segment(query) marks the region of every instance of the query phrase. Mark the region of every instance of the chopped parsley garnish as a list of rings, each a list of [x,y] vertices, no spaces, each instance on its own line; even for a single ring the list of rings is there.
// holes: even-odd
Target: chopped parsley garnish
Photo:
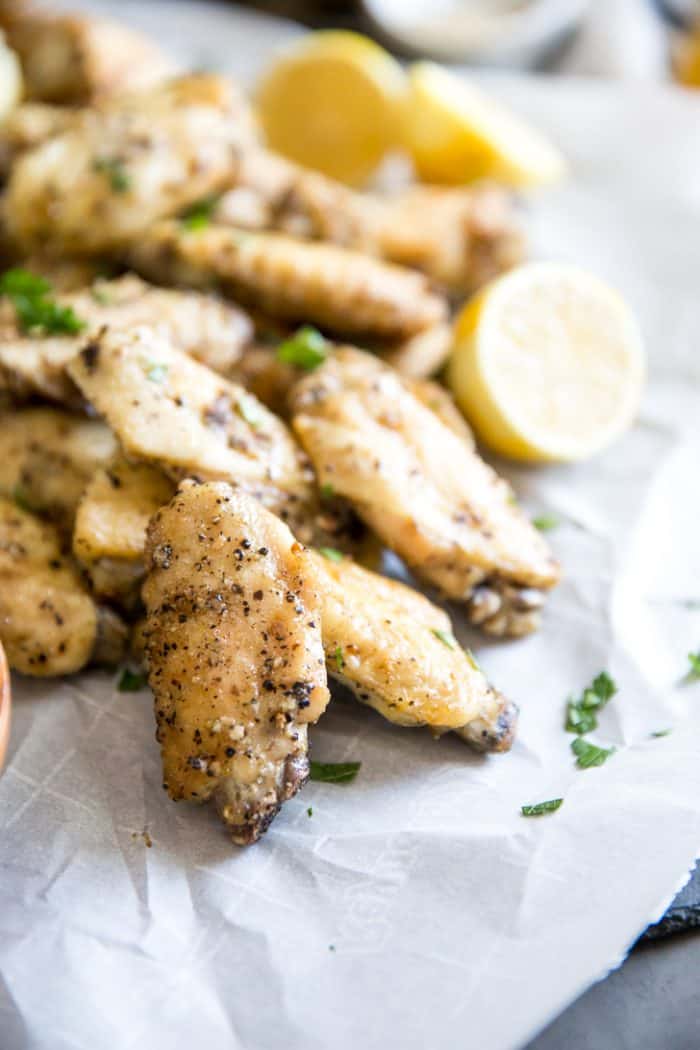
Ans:
[[[570,698],[567,703],[566,730],[581,735],[591,731],[597,727],[597,714],[612,698],[617,693],[617,688],[611,677],[606,671],[602,671],[584,691],[578,699]]]
[[[258,410],[256,402],[250,397],[241,397],[237,402],[236,407],[240,415],[249,425],[255,429],[260,423],[260,414]]]
[[[77,317],[72,308],[61,306],[47,294],[51,291],[51,285],[45,279],[20,268],[14,268],[5,272],[0,279],[0,294],[5,295],[11,300],[15,308],[18,325],[22,331],[38,333],[75,334],[84,329],[84,322]]]
[[[659,730],[651,733],[651,738],[660,738],[665,737],[671,734],[672,730],[670,727],[665,729]]]
[[[111,303],[111,299],[107,292],[106,292],[97,284],[93,284],[90,290],[90,293],[93,299],[99,304],[103,306],[107,306]]]
[[[335,562],[339,562],[343,561],[344,557],[343,553],[335,548],[327,547],[320,547],[319,552],[322,556],[331,561]]]
[[[293,365],[306,370],[313,370],[325,361],[328,351],[328,342],[318,330],[311,326],[304,326],[299,329],[287,340],[280,344],[277,351],[277,359],[281,362]]]
[[[532,522],[533,526],[540,531],[545,532],[550,531],[558,527],[560,523],[559,519],[552,515],[543,515],[532,518]]]
[[[131,187],[132,181],[123,161],[116,157],[110,158],[98,158],[94,160],[93,169],[97,172],[105,175],[113,192],[118,193],[126,193]]]
[[[580,737],[578,737],[571,742],[571,749],[577,757],[577,765],[581,768],[589,768],[603,765],[608,758],[615,752],[615,748],[605,749],[589,742]]]
[[[448,648],[453,650],[457,648],[457,644],[456,641],[452,635],[439,629],[431,628],[431,633]]]
[[[521,808],[521,814],[527,817],[534,816],[538,816],[549,813],[554,812],[560,808],[563,802],[563,798],[557,798],[530,805],[523,805]]]
[[[321,498],[325,500],[329,500],[333,498],[335,494],[335,491],[333,485],[329,483],[325,483],[320,486],[320,492]]]
[[[124,668],[119,679],[117,686],[118,691],[123,692],[137,692],[146,686],[148,680],[146,674],[141,672],[135,672],[128,668]]]
[[[695,653],[688,653],[689,669],[686,675],[686,680],[691,681],[700,680],[700,649]]]
[[[329,783],[348,783],[354,780],[361,767],[361,762],[329,763],[324,763],[311,761],[310,766],[310,778],[314,781]]]
[[[334,652],[334,658],[338,672],[342,672],[345,666],[345,661],[342,649],[339,645]]]
[[[313,813],[313,809],[310,805],[307,809],[307,815],[310,819],[312,817]]]
[[[162,383],[166,378],[168,371],[168,365],[155,363],[149,367],[146,373],[147,378],[152,382],[157,383]]]
[[[180,221],[183,227],[188,230],[194,231],[206,228],[210,223],[220,199],[220,195],[209,195],[194,203],[182,212],[180,216]]]
[[[18,508],[28,512],[32,512],[32,507],[26,491],[22,485],[17,484],[12,491],[12,498],[15,504]]]

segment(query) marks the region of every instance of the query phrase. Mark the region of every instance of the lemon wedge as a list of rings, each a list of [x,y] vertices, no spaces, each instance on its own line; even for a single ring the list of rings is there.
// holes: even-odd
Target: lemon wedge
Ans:
[[[488,176],[515,187],[531,187],[553,183],[563,176],[566,166],[561,152],[538,132],[481,91],[464,77],[458,76],[433,63],[421,62],[412,66],[409,75],[410,92],[406,120],[406,140],[418,174],[424,181],[460,184]]]
[[[447,375],[452,393],[480,439],[493,450],[512,459],[534,462],[565,462],[586,459],[606,446],[630,425],[638,408],[645,375],[645,360],[641,335],[636,319],[619,294],[585,270],[557,263],[531,263],[494,280],[464,307],[455,324],[455,339]]]
[[[269,146],[288,158],[350,184],[361,184],[371,176],[389,150],[401,142],[403,118],[407,89],[406,77],[400,65],[381,47],[362,35],[348,31],[321,31],[307,35],[284,52],[258,84],[255,94],[258,116]]]

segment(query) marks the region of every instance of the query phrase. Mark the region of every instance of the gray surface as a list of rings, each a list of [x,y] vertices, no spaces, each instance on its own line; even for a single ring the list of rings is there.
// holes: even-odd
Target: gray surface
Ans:
[[[620,969],[592,988],[558,1018],[536,1039],[528,1045],[527,1050],[698,1050],[700,1046],[700,931],[638,946]]]

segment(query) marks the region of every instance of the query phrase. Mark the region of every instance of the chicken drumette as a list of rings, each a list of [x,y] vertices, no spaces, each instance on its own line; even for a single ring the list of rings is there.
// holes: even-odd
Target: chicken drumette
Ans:
[[[169,505],[157,513],[149,528],[144,596],[147,608],[147,662],[154,695],[166,790],[174,800],[214,801],[236,843],[253,843],[266,829],[284,801],[295,795],[308,776],[307,725],[320,717],[328,701],[314,563],[282,522],[253,500],[225,484],[184,482]]]

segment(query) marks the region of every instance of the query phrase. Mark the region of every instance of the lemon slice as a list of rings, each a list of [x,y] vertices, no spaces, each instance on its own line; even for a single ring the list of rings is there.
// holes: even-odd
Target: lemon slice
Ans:
[[[529,187],[553,183],[562,177],[566,167],[562,154],[539,133],[482,92],[465,78],[453,74],[433,63],[420,62],[410,69],[410,96],[407,111],[406,130],[407,144],[420,177],[426,181],[454,183],[462,183],[490,176],[514,187]]]
[[[513,459],[537,462],[582,460],[606,446],[632,423],[639,403],[646,371],[640,330],[633,314],[618,294],[595,277],[576,267],[553,263],[530,263],[496,279],[463,308],[455,323],[455,341],[448,368],[448,382],[457,401],[480,439],[495,451]]]
[[[321,31],[306,36],[282,54],[258,85],[256,95],[258,116],[269,146],[289,158],[345,182],[361,185],[373,173],[388,151],[401,141],[403,115],[407,89],[405,74],[399,64],[381,47],[362,35],[347,31]]]

